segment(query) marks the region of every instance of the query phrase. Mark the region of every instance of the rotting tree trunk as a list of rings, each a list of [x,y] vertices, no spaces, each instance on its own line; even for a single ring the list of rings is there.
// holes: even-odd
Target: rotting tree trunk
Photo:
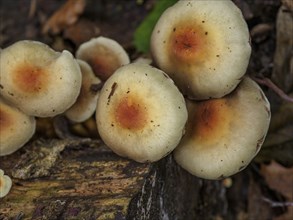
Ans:
[[[199,179],[189,174],[178,166],[170,155],[156,163],[148,164],[140,164],[120,157],[114,154],[98,140],[83,139],[85,140],[38,140],[26,146],[12,155],[1,158],[0,166],[13,180],[13,186],[9,194],[1,200],[0,209],[0,219],[131,219],[152,219],[156,220],[175,219],[181,220],[197,219],[201,220],[216,219],[237,219],[239,215],[246,215],[249,202],[247,192],[252,172],[243,172],[233,177],[234,185],[228,190],[222,181],[208,181]],[[257,200],[257,204],[253,202],[252,207],[260,207],[263,201]],[[272,212],[266,205],[266,215]],[[257,185],[258,192],[261,186]]]

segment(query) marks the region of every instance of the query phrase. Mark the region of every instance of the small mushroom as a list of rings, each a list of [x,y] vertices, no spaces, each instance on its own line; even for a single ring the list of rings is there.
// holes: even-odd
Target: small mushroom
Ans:
[[[35,132],[36,122],[34,117],[26,115],[18,109],[12,106],[5,101],[0,96],[0,156],[8,155],[14,152],[20,148],[26,143],[28,142]]]
[[[234,91],[228,95],[222,98],[195,102],[196,101],[187,101],[188,119],[185,135],[180,143],[174,152],[174,157],[178,164],[195,176],[207,179],[217,179],[227,177],[236,173],[244,169],[256,155],[259,151],[266,136],[270,121],[270,104],[259,86],[254,81],[247,77],[244,79]]]
[[[98,37],[90,40],[80,45],[76,53],[76,57],[87,62],[92,68],[96,76],[100,78],[103,81],[107,80],[115,71],[117,69],[123,65],[130,63],[129,57],[125,50],[118,42],[112,39],[104,37]]]
[[[81,88],[80,93],[76,101],[65,113],[66,117],[70,119],[71,121],[76,122],[81,122],[85,121],[91,117],[94,113],[95,112],[98,98],[101,87],[101,80],[95,76],[93,72],[91,67],[85,62],[81,60],[77,60],[78,63],[80,67],[82,75],[82,84]]]
[[[51,117],[64,112],[74,103],[79,93],[81,85],[81,77],[80,68],[70,52],[66,51],[61,52],[56,52],[46,45],[40,42],[34,41],[24,40],[15,43],[1,51],[0,58],[0,64],[1,68],[0,77],[0,92],[3,97],[27,114],[40,117]]]
[[[183,94],[190,98],[199,100],[211,98],[219,98],[231,92],[241,80],[246,71],[248,64],[251,52],[249,33],[247,25],[240,11],[231,0],[213,1],[191,0],[193,1],[180,0],[162,14],[155,27],[152,33],[151,40],[151,51],[156,64],[173,79]]]
[[[1,168],[0,170],[0,198],[2,198],[6,196],[9,192],[12,186],[12,181],[10,177],[6,175],[4,175],[4,172]]]
[[[172,151],[178,144],[182,136],[187,118],[187,113],[185,101],[182,95],[171,79],[162,71],[147,64],[137,63],[132,63],[119,68],[105,83],[101,91],[96,112],[96,120],[99,133],[103,141],[118,155],[127,157],[139,162],[152,162],[160,159]]]

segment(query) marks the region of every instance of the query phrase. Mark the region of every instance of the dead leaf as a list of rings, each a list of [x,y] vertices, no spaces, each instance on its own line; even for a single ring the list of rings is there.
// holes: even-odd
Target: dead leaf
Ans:
[[[43,34],[51,33],[53,34],[57,34],[59,33],[67,27],[75,23],[83,12],[86,5],[86,0],[68,0],[64,5],[59,8],[47,21],[43,27],[43,31],[42,29]]]
[[[265,178],[266,182],[270,188],[275,190],[279,192],[284,196],[285,196],[288,202],[293,202],[293,167],[291,168],[287,168],[273,161],[268,165],[266,165],[262,164],[261,167],[260,171],[264,178]],[[276,220],[287,220],[292,219],[293,213],[293,207],[289,205],[287,212],[284,214],[273,219]]]

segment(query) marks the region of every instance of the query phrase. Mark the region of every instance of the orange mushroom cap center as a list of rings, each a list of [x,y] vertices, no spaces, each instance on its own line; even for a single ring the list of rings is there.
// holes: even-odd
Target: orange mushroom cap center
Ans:
[[[48,83],[48,78],[49,78],[48,74],[44,69],[34,65],[24,64],[20,65],[18,65],[14,72],[13,78],[13,82],[19,90],[25,93],[37,93],[41,91],[42,90],[46,90]]]
[[[128,96],[124,98],[118,103],[115,113],[116,117],[115,119],[121,127],[126,128],[132,130],[139,130],[145,127],[147,116],[147,111],[145,106],[141,100],[140,100],[136,97],[130,96]]]
[[[203,143],[210,144],[215,143],[223,137],[230,131],[230,127],[233,117],[234,113],[230,107],[229,101],[222,99],[216,100],[210,100],[201,102],[195,106],[195,110],[190,118],[189,127],[188,129],[192,129],[192,135],[194,139],[198,139]]]
[[[11,126],[12,122],[12,118],[9,113],[8,113],[3,109],[2,109],[0,105],[0,133],[4,133],[5,130],[7,130],[7,128]]]
[[[209,39],[208,31],[205,31],[201,25],[197,24],[190,25],[187,21],[186,24],[179,23],[174,27],[170,37],[169,44],[169,50],[170,56],[172,60],[178,60],[181,62],[190,63],[203,62],[208,56],[208,50],[207,43]]]

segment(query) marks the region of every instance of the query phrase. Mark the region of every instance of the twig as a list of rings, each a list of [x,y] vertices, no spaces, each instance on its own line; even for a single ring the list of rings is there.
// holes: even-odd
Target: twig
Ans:
[[[33,17],[35,14],[37,6],[37,0],[31,0],[30,5],[28,17],[29,19],[33,18]]]
[[[279,202],[273,201],[265,197],[261,198],[264,199],[262,200],[270,204],[272,208],[273,207],[282,207],[293,206],[293,202]]]
[[[288,95],[281,89],[268,78],[264,77],[261,78],[257,77],[251,76],[252,79],[258,83],[262,85],[264,85],[271,89],[283,99],[289,102],[292,102],[293,104],[293,97],[292,97]]]

